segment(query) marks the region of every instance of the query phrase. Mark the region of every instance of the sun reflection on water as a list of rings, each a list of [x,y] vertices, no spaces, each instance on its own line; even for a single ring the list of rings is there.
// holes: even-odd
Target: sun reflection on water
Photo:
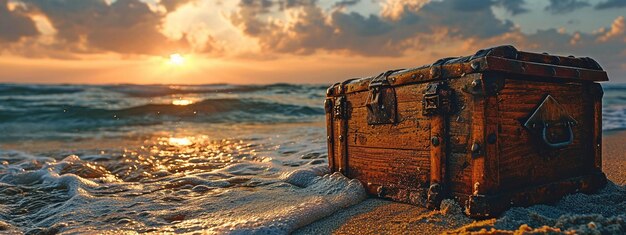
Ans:
[[[231,139],[213,139],[205,135],[175,135],[172,133],[162,133],[143,141],[142,145],[138,148],[125,149],[122,155],[122,164],[116,166],[112,171],[117,177],[126,181],[141,181],[164,177],[170,177],[177,174],[183,175],[198,174],[224,168],[229,165],[238,163],[242,161],[259,161],[264,160],[257,157],[257,150],[261,150],[266,149],[262,146],[253,144],[243,140]]]
[[[170,137],[168,140],[169,144],[177,146],[188,146],[193,144],[193,143],[190,138],[186,137],[177,138],[175,137]]]
[[[184,106],[188,105],[193,104],[193,101],[186,99],[176,99],[172,101],[172,104],[175,105]]]

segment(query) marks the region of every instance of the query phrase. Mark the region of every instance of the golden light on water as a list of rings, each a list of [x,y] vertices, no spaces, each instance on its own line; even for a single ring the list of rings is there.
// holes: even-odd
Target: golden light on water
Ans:
[[[193,143],[190,138],[184,137],[178,138],[174,137],[170,137],[168,141],[170,145],[184,146],[188,146],[193,144]]]
[[[193,101],[185,99],[176,99],[172,101],[172,104],[175,105],[185,106],[188,105],[193,104]]]

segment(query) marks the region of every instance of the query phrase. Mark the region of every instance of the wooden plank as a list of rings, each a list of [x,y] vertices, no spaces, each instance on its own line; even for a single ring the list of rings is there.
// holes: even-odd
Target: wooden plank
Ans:
[[[582,68],[578,68],[568,67],[523,61],[498,57],[488,56],[484,58],[484,66],[480,66],[482,71],[496,71],[510,73],[521,74],[535,77],[539,80],[551,80],[560,81],[557,79],[566,79],[572,81],[608,81],[608,77],[605,71],[599,70],[593,70]]]
[[[445,115],[436,115],[431,117],[431,122],[430,135],[431,139],[430,154],[430,184],[443,184],[443,180],[445,179],[446,155],[446,142],[447,137],[446,128],[446,119]]]
[[[594,125],[593,130],[592,142],[594,150],[594,166],[597,171],[602,171],[602,98],[603,94],[602,87],[596,83],[592,83],[591,86],[592,92],[590,95],[594,97],[593,104],[593,121]]]
[[[485,132],[482,146],[485,152],[485,167],[484,178],[487,179],[483,182],[486,184],[482,186],[484,192],[493,193],[498,189],[500,183],[499,172],[499,164],[500,154],[498,144],[500,137],[498,137],[498,131],[500,122],[499,95],[497,94],[485,98]]]
[[[370,148],[350,145],[348,148],[349,155],[349,177],[358,179],[365,184],[369,184],[384,185],[405,188],[415,188],[424,187],[429,180],[430,165],[429,160],[429,152],[425,151],[421,151],[392,149]]]
[[[333,129],[334,123],[333,125],[334,120],[333,116],[334,98],[330,97],[325,100],[325,111],[327,140],[328,158],[329,165],[329,169],[333,172],[338,171],[338,168],[336,164],[334,145],[334,133]]]
[[[367,108],[363,107],[351,108],[352,112],[348,121],[347,139],[350,145],[366,147],[391,148],[402,149],[427,150],[430,148],[429,140],[430,132],[430,120],[422,115],[422,106],[421,102],[408,102],[398,103],[397,108],[399,122],[396,124],[368,125],[367,120]],[[349,95],[349,99],[354,98]]]
[[[470,146],[475,144],[482,146],[484,143],[485,121],[485,100],[481,98],[475,98],[472,103],[472,132],[472,139]],[[485,163],[486,159],[483,151],[475,153],[472,153],[472,195],[484,195],[486,187],[483,186],[487,185],[485,174],[486,172]]]
[[[394,88],[396,95],[397,103],[415,103],[421,105],[423,98],[423,94],[426,89],[427,84],[415,84],[411,85],[407,85],[397,86]],[[365,91],[356,92],[347,94],[347,98],[349,105],[353,109],[366,106],[367,99],[370,94],[366,89]],[[414,106],[417,108],[419,106]]]
[[[447,155],[447,171],[446,175],[447,187],[449,192],[458,192],[467,194],[471,194],[472,188],[472,170],[471,151],[470,151],[472,136],[472,104],[474,97],[470,94],[462,91],[462,88],[469,84],[474,80],[480,78],[481,74],[472,74],[462,78],[451,80],[449,86],[456,90],[457,104],[457,110],[447,120],[449,124],[448,132],[450,136],[448,143],[448,151],[451,153]]]

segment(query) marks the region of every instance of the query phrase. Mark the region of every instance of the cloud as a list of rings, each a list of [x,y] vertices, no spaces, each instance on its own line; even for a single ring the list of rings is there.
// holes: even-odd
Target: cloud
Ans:
[[[151,9],[147,3],[136,0],[119,0],[109,3],[103,0],[21,0],[20,4],[25,6],[30,15],[40,15],[50,22],[54,30],[54,42],[46,46],[61,51],[83,54],[110,52],[114,52],[122,54],[159,54],[188,49],[190,44],[184,34],[180,39],[170,39],[161,32],[161,26],[166,13]],[[11,24],[20,23],[28,30],[24,36],[34,36],[32,32],[32,19],[24,14],[15,16],[10,20]],[[191,1],[187,0],[165,0],[160,3],[169,11],[175,10],[179,6]],[[31,41],[25,46],[40,48]],[[27,49],[17,49],[14,45],[13,50],[27,51]],[[0,17],[6,17],[6,14],[0,14]],[[0,24],[7,21],[1,19]],[[13,30],[19,27],[9,27]]]
[[[511,22],[497,20],[491,10],[493,2],[489,0],[473,1],[469,5],[466,1],[458,0],[451,1],[437,1],[429,2],[403,1],[399,3],[409,4],[401,6],[402,11],[386,15],[383,7],[382,16],[374,15],[364,16],[358,13],[338,10],[325,11],[315,4],[316,1],[283,1],[281,7],[290,18],[285,21],[271,20],[276,17],[268,12],[270,6],[261,4],[250,4],[246,1],[240,2],[238,11],[231,15],[232,23],[242,29],[246,35],[257,39],[263,50],[283,53],[300,54],[310,54],[319,50],[345,52],[351,54],[387,56],[401,55],[407,49],[415,45],[438,37],[443,33],[449,37],[464,37],[487,38],[510,31],[513,26]],[[413,6],[422,5],[419,9]]]
[[[36,36],[39,34],[34,21],[25,13],[23,8],[18,6],[14,9],[10,10],[8,0],[0,0],[0,42],[17,42],[22,38]]]
[[[416,12],[420,9],[425,5],[431,1],[429,0],[386,0],[382,5],[381,16],[385,18],[393,20],[397,20],[403,17],[406,12]]]
[[[626,26],[624,17],[620,16],[614,20],[608,31],[603,28],[597,32],[600,34],[597,41],[604,42],[605,42],[615,38],[619,38],[619,37],[624,35],[626,30]],[[624,39],[626,43],[626,38],[624,38]]]
[[[352,6],[357,4],[362,0],[343,0],[336,2],[334,5],[334,7],[338,7],[339,8],[343,7]]]
[[[304,6],[314,6],[317,4],[317,0],[280,0],[278,1],[281,6],[281,9],[285,9],[290,8]],[[247,0],[242,0],[245,1]],[[261,0],[263,1],[265,0]]]
[[[626,7],[626,0],[607,0],[607,1],[599,3],[595,6],[595,9],[604,10],[602,9],[619,8]]]
[[[323,55],[342,56],[348,58],[418,58],[423,62],[441,57],[471,53],[479,48],[503,44],[515,44],[522,49],[598,57],[611,68],[617,68],[612,61],[624,61],[625,26],[624,17],[613,18],[613,23],[605,22],[606,27],[591,31],[579,32],[572,26],[566,30],[548,29],[530,32],[508,20],[495,16],[505,10],[513,15],[527,13],[530,7],[542,14],[549,14],[539,7],[522,0],[389,0],[373,2],[369,0],[336,0],[329,2],[314,0],[242,0],[230,2],[219,0],[163,0],[159,1],[129,0],[20,0],[21,4],[9,7],[6,0],[0,0],[0,51],[25,57],[50,57],[68,59],[86,58],[112,53],[126,57],[137,55],[165,55],[171,53],[190,53],[227,59],[272,60]],[[553,1],[549,11],[566,12],[586,4],[583,0]],[[40,22],[49,22],[51,30],[43,30]],[[205,8],[219,6],[210,10]]]
[[[160,4],[164,6],[168,12],[170,12],[174,11],[179,7],[188,3],[191,2],[196,1],[194,0],[161,0],[160,3]]]
[[[547,11],[556,14],[563,14],[575,11],[576,10],[581,8],[591,6],[588,2],[576,0],[550,0],[550,5],[546,6],[545,9]]]
[[[524,7],[525,3],[525,0],[498,0],[494,2],[496,3],[496,5],[502,6],[505,10],[509,11],[512,15],[516,15],[526,13],[530,10]]]
[[[560,32],[556,29],[542,30],[530,35],[521,35],[520,40],[515,42],[519,49],[541,51],[545,51],[554,54],[564,55],[587,56],[596,59],[609,74],[612,78],[621,79],[626,76],[626,72],[620,66],[626,58],[626,54],[623,54],[626,37],[624,25],[624,17],[620,16],[616,18],[608,29],[602,28],[593,33],[575,32],[571,34]]]

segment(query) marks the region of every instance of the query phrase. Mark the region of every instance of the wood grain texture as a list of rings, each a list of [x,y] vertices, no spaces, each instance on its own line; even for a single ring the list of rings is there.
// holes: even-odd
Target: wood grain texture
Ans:
[[[531,82],[520,80],[507,80],[505,87],[499,94],[499,126],[498,135],[501,139],[498,143],[499,154],[500,190],[504,190],[562,179],[582,174],[589,172],[591,166],[589,159],[595,157],[590,136],[595,135],[592,131],[593,121],[593,114],[588,113],[588,107],[593,104],[586,95],[581,84],[577,83],[563,83]],[[573,144],[561,149],[550,149],[542,145],[538,134],[526,130],[521,124],[537,106],[548,94],[554,97],[572,117],[578,121],[577,125],[572,128],[575,136]]]

